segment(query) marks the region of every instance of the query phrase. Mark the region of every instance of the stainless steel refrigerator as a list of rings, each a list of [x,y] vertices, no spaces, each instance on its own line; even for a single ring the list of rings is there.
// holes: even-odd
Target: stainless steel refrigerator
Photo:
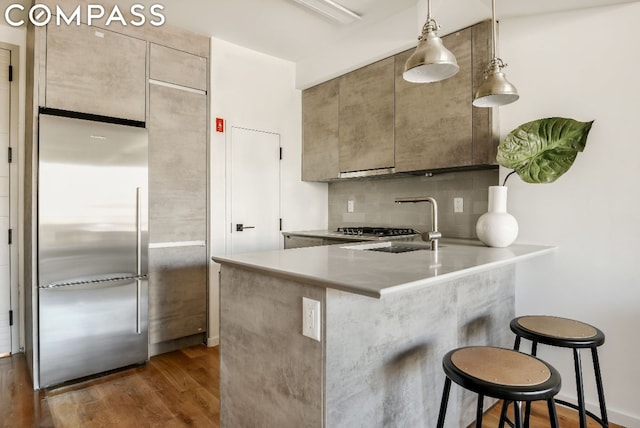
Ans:
[[[38,177],[38,212],[39,386],[43,388],[71,380],[146,361],[148,357],[147,309],[148,305],[147,255],[148,251],[147,191],[148,175],[148,136],[145,128],[41,114],[39,118]]]

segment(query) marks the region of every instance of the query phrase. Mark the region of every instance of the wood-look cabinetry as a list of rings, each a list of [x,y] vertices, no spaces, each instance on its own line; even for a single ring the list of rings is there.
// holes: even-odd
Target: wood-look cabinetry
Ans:
[[[149,213],[150,243],[159,243],[193,241],[204,241],[206,237],[207,199],[207,133],[207,95],[154,84],[150,84],[149,154]]]
[[[207,266],[206,262],[207,254],[206,247],[198,246],[181,247],[151,248],[149,252],[149,275],[150,279],[149,302],[149,340],[151,344],[155,344],[193,335],[205,332],[207,328]]]
[[[46,87],[44,105],[49,108],[134,120],[144,122],[146,115],[146,61],[147,43],[143,40],[110,31],[82,24],[78,26],[61,26],[51,25],[47,26],[46,45]]]
[[[27,26],[25,147],[25,248],[30,260],[37,257],[37,178],[38,116],[42,108],[65,111],[69,115],[83,117],[94,115],[115,119],[118,123],[125,119],[144,123],[149,133],[149,354],[153,355],[203,342],[207,328],[208,262],[208,88],[210,39],[173,27],[133,27],[94,21],[91,27],[86,24],[38,27]],[[25,274],[26,286],[29,290],[27,306],[28,323],[32,323],[27,336],[29,358],[38,354],[37,325],[37,265],[29,262]],[[72,0],[60,0],[65,10],[76,6]]]
[[[343,76],[340,81],[339,102],[339,133],[340,137],[339,152],[339,166],[340,172],[359,171],[394,167],[394,83],[393,79],[394,71],[394,58],[387,58],[354,71]]]
[[[323,181],[338,178],[340,172],[338,163],[339,149],[339,99],[340,79],[334,79],[303,91],[302,98],[302,124],[303,132],[302,179],[306,181]]]
[[[199,90],[206,91],[207,87],[207,59],[202,57],[178,50],[152,43],[150,43],[150,79],[174,84]]]
[[[396,90],[395,135],[395,172],[403,172],[479,166],[495,163],[495,149],[498,142],[492,137],[491,126],[491,109],[483,109],[472,106],[473,95],[478,85],[482,83],[484,69],[489,60],[488,39],[489,23],[481,23],[444,37],[443,42],[455,54],[460,70],[456,75],[443,81],[427,84],[418,84],[407,82],[402,77],[405,62],[414,50],[409,50],[395,56],[396,64],[395,80]]]
[[[206,59],[183,52],[151,44],[150,53],[149,116],[149,239],[150,243],[149,266],[149,336],[152,345],[206,332],[207,310],[207,165],[207,93],[207,63]]]
[[[353,243],[353,240],[348,240],[327,238],[312,236],[306,236],[298,235],[294,233],[288,233],[284,235],[284,248],[287,249],[301,248],[318,246],[338,244]]]
[[[310,181],[328,181],[348,172],[374,170],[402,173],[481,167],[495,165],[498,135],[492,109],[472,107],[473,94],[483,81],[483,72],[490,59],[490,21],[485,21],[444,37],[443,42],[456,56],[460,70],[455,76],[441,82],[420,84],[406,82],[402,77],[405,62],[415,49],[411,49],[303,91],[303,179]],[[337,114],[339,145],[336,166],[335,143],[335,118]],[[335,94],[335,81],[339,81],[337,109],[334,100],[326,94]],[[322,142],[327,142],[322,153]]]

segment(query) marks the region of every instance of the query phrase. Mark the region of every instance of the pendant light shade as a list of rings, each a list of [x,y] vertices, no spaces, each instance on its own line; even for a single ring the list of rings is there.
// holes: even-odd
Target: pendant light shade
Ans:
[[[519,96],[515,87],[507,80],[505,75],[501,71],[505,66],[499,58],[494,58],[489,65],[485,74],[485,79],[483,83],[477,90],[472,104],[477,107],[494,107],[509,104],[518,100]]]
[[[437,31],[439,27],[436,21],[431,18],[431,9],[430,0],[428,0],[428,13],[427,20],[423,28],[416,50],[409,58],[405,64],[405,68],[403,74],[403,78],[407,81],[415,83],[428,83],[440,81],[452,77],[460,70],[455,57],[444,45],[441,38],[437,37]]]
[[[502,70],[506,65],[501,59],[497,57],[497,39],[495,9],[495,0],[492,0],[492,38],[493,58],[488,65],[484,74],[485,80],[477,90],[472,104],[477,107],[496,107],[512,103],[519,99],[517,89],[506,78]]]

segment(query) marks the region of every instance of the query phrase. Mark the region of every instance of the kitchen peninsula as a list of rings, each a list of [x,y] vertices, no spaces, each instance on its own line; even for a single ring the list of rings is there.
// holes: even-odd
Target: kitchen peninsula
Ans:
[[[474,241],[453,241],[444,241],[437,252],[430,251],[424,243],[353,243],[246,254],[212,258],[222,265],[220,276],[221,426],[339,427],[434,426],[444,380],[440,359],[449,350],[457,346],[486,344],[510,347],[513,339],[507,324],[514,315],[515,262],[552,252],[554,247],[531,245],[513,245],[507,248],[488,248]],[[450,401],[447,421],[450,427],[465,426],[474,419],[474,395],[454,389]],[[320,342],[303,335],[303,297],[320,302]]]

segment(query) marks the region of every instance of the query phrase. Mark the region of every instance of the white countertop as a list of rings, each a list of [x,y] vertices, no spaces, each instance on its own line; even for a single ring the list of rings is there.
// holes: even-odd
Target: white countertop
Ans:
[[[512,263],[552,252],[557,247],[537,245],[514,244],[506,248],[489,248],[477,241],[467,240],[454,241],[445,240],[437,252],[430,251],[427,243],[416,243],[407,245],[424,245],[423,250],[401,253],[389,253],[356,249],[391,244],[390,242],[368,243],[351,243],[242,254],[231,256],[214,256],[213,260],[218,263],[242,267],[289,279],[298,280],[318,286],[337,289],[376,298],[395,292],[420,287]]]

